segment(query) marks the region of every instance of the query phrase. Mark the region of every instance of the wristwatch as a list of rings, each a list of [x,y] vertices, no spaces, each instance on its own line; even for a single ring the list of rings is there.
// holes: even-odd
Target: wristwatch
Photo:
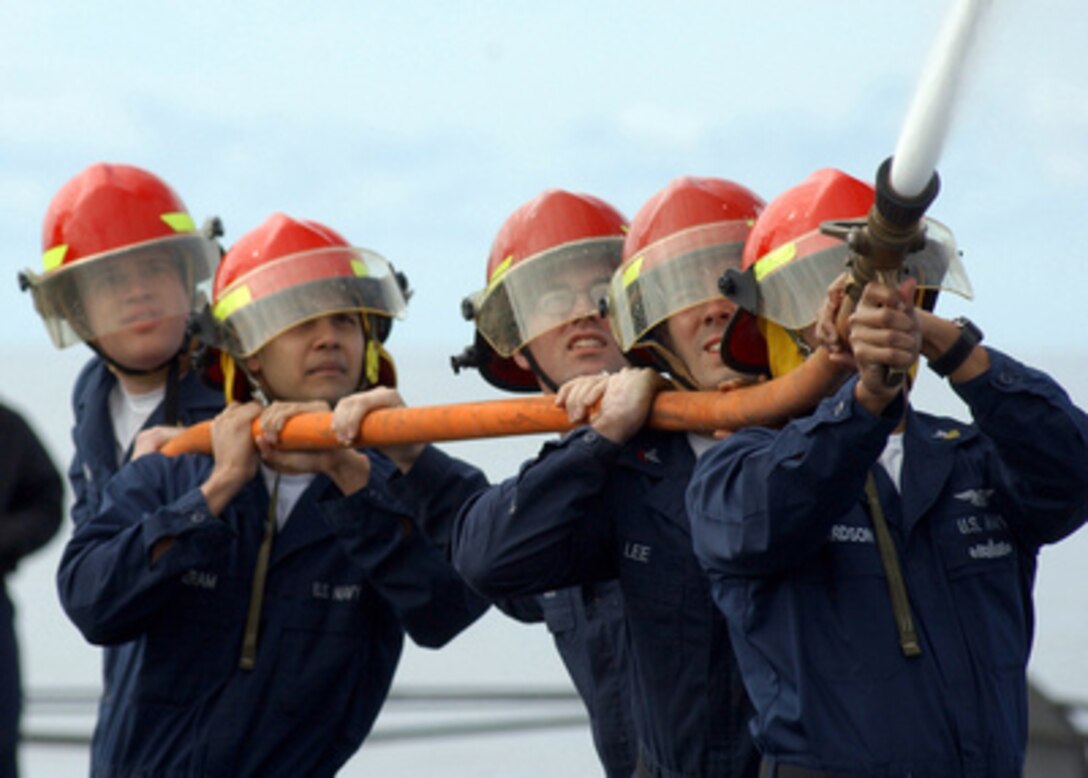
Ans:
[[[929,368],[942,377],[947,377],[961,366],[971,353],[975,346],[983,341],[983,333],[975,324],[965,317],[958,317],[952,321],[960,328],[960,333],[956,341],[944,353],[928,362]]]

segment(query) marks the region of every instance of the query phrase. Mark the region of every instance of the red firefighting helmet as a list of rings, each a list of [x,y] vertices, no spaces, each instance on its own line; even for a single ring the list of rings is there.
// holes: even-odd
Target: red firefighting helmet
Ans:
[[[276,336],[305,321],[335,313],[356,311],[362,314],[366,339],[364,380],[367,385],[395,385],[395,365],[381,344],[389,333],[392,318],[404,318],[406,303],[403,277],[383,257],[369,250],[355,247],[329,227],[313,221],[299,220],[278,212],[255,229],[242,236],[225,255],[215,275],[210,313],[218,334],[228,401],[241,387],[235,376],[233,362],[253,355]]]
[[[746,242],[741,271],[729,274],[722,282],[728,293],[740,306],[722,339],[722,361],[737,370],[781,375],[797,366],[805,357],[797,332],[815,322],[829,286],[845,269],[849,251],[841,239],[821,232],[821,224],[865,218],[876,197],[872,186],[835,169],[818,169],[804,181],[775,198],[762,213]],[[970,286],[960,263],[950,231],[938,222],[926,219],[927,248],[908,256],[903,268],[919,279],[920,290],[944,289],[970,295]],[[931,304],[935,296],[924,298]]]
[[[170,266],[177,271],[187,292],[155,311],[157,318],[185,317],[196,305],[196,286],[210,278],[220,254],[216,241],[198,231],[183,202],[167,184],[153,174],[131,165],[96,163],[64,184],[49,204],[42,228],[42,274],[27,270],[20,275],[20,282],[33,293],[34,304],[58,349],[80,341],[91,342],[122,327],[118,321],[92,321],[84,302],[91,295],[101,295]]]
[[[610,204],[589,195],[550,188],[520,207],[504,221],[491,247],[487,267],[487,286],[464,300],[463,312],[476,323],[475,344],[454,364],[478,367],[486,381],[499,388],[514,391],[539,391],[536,376],[518,366],[511,356],[542,334],[573,320],[600,314],[600,300],[606,293],[609,278],[620,262],[628,220]],[[584,281],[577,290],[566,284],[573,272]]]
[[[760,197],[742,185],[720,178],[682,176],[675,179],[650,199],[636,214],[624,245],[623,262],[610,283],[609,309],[613,332],[625,354],[641,348],[654,357],[653,361],[682,381],[695,385],[686,366],[659,336],[657,327],[675,314],[720,297],[717,280],[729,267],[739,267],[745,240],[764,204]]]

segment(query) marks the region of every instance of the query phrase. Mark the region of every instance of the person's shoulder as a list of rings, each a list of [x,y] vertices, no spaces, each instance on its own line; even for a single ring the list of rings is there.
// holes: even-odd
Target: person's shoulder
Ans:
[[[191,423],[215,416],[225,407],[225,400],[222,390],[213,386],[195,372],[191,370],[182,378],[180,388],[180,414],[185,422]]]
[[[191,369],[181,377],[180,384],[183,391],[190,393],[194,396],[209,401],[217,401],[222,405],[224,396],[222,387],[215,385],[203,377],[197,370]]]
[[[111,386],[113,377],[104,361],[96,355],[90,358],[81,369],[75,381],[73,389],[73,404],[77,405],[93,392],[102,391],[107,384]]]

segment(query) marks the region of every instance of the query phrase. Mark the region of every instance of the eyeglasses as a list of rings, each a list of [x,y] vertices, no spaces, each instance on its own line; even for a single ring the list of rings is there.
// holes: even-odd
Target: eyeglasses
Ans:
[[[539,296],[534,305],[535,312],[551,319],[563,319],[576,313],[585,315],[598,313],[600,300],[607,296],[610,282],[606,279],[601,279],[590,284],[588,288],[580,291],[563,287],[550,289]],[[575,311],[581,300],[586,300],[589,304]]]

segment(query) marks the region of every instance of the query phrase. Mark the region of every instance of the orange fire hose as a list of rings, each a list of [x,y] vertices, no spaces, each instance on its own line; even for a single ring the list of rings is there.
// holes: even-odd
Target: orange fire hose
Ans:
[[[837,387],[843,376],[821,348],[797,369],[780,378],[723,392],[661,392],[655,399],[648,424],[655,429],[677,431],[735,430],[750,426],[775,426],[806,412]],[[557,407],[552,396],[534,397],[432,406],[377,409],[365,417],[353,445],[373,447],[565,431],[574,427],[563,408]],[[309,450],[340,447],[330,427],[331,413],[303,413],[288,420],[280,433],[280,449]],[[210,420],[188,428],[165,445],[161,451],[168,456],[190,453],[212,453]],[[259,420],[254,421],[253,434],[260,435]]]

